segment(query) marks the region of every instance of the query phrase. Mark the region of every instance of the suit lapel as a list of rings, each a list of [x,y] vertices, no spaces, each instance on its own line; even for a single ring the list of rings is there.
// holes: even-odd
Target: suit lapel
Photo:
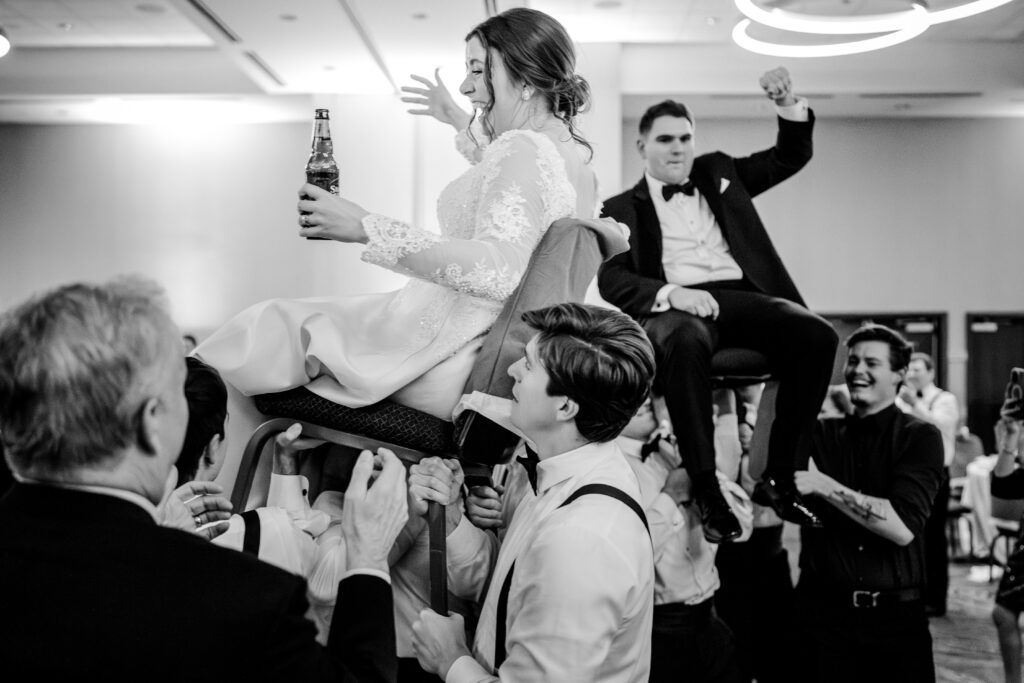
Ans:
[[[719,190],[721,178],[715,177],[705,165],[700,163],[699,156],[695,161],[690,177],[695,186],[707,202],[728,244],[729,243],[730,227],[723,213],[722,197]]]
[[[662,261],[662,233],[658,216],[650,196],[649,188],[646,181],[646,177],[642,177],[640,181],[634,188],[634,200],[637,216],[637,234],[632,238],[637,246],[637,261],[635,265],[638,273],[645,276],[665,279]]]

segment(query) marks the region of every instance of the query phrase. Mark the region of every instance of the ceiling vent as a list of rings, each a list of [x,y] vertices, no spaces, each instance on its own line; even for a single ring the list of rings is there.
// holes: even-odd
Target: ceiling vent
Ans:
[[[243,54],[252,64],[276,84],[280,87],[284,87],[286,85],[285,81],[278,76],[257,53],[250,51],[245,51]]]
[[[200,13],[229,41],[233,43],[241,42],[240,37],[233,31],[228,26],[222,19],[201,0],[187,0],[191,6],[195,8]]]

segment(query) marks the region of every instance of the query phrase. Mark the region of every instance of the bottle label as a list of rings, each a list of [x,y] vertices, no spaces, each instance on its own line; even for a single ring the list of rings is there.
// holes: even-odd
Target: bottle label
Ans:
[[[339,194],[339,172],[336,170],[317,170],[307,172],[307,182],[326,190],[334,194]]]

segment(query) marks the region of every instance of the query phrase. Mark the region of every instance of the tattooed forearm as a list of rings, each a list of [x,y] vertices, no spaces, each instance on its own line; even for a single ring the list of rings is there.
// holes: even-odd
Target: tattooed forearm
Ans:
[[[829,496],[838,504],[866,522],[872,519],[876,519],[881,521],[886,519],[886,515],[877,510],[873,502],[862,496],[844,491],[833,491]]]

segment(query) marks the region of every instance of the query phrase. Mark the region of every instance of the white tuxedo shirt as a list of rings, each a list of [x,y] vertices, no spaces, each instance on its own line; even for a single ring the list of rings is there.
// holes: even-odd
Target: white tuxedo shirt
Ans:
[[[460,657],[445,677],[448,683],[488,681],[545,681],[601,683],[639,683],[648,680],[653,609],[654,573],[651,540],[636,513],[620,501],[601,495],[586,495],[559,509],[568,496],[586,484],[600,483],[615,486],[639,502],[639,484],[623,455],[615,443],[591,444],[542,461],[538,466],[538,494],[526,493],[518,503],[499,550],[495,535],[478,529],[465,518],[448,538],[448,560],[451,591],[468,598],[486,593],[474,643],[474,657]],[[508,600],[505,641],[507,657],[497,672],[493,667],[496,609],[501,586],[514,561],[515,565]]]

